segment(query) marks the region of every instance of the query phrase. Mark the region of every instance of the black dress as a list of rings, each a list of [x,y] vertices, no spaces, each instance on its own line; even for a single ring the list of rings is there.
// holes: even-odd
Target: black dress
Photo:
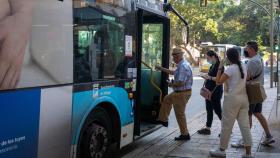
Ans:
[[[211,91],[213,91],[215,87],[216,88],[215,90],[212,94],[211,101],[207,100],[204,101],[206,101],[207,119],[206,125],[207,127],[211,127],[213,120],[213,109],[221,121],[222,116],[221,113],[222,113],[221,106],[221,100],[223,92],[223,86],[221,85],[218,86],[216,87],[216,85],[216,82],[212,80],[206,80],[205,85],[205,87]],[[219,64],[217,61],[216,63],[211,66],[209,70],[208,75],[212,77],[216,77],[218,72]]]

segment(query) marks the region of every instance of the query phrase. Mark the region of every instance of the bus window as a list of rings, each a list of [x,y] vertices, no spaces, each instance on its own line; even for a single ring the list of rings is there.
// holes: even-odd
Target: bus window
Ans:
[[[122,7],[124,6],[124,1],[122,0],[96,0],[97,3],[106,3],[119,6]]]
[[[143,61],[149,65],[154,67],[156,65],[162,65],[162,31],[163,27],[162,24],[144,24],[143,27],[143,45],[142,52],[143,50],[142,57]]]
[[[155,24],[147,23],[148,24],[143,24],[142,43],[143,43],[142,48],[142,61],[143,61],[150,66],[153,67],[156,65],[162,65],[163,42],[163,25],[159,23]],[[141,90],[142,95],[141,96],[141,103],[143,107],[149,107],[156,106],[153,104],[159,102],[159,93],[150,82],[150,78],[153,77],[155,82],[158,85],[162,84],[161,83],[161,73],[157,71],[153,71],[153,76],[151,76],[150,71],[143,63],[141,66],[141,84],[144,85]]]
[[[75,8],[77,9],[75,17],[74,36],[74,77],[74,81],[79,83],[84,82],[91,82],[95,80],[105,79],[116,78],[115,73],[116,75],[117,67],[124,59],[124,26],[119,22],[120,20],[119,18],[109,15],[103,13],[97,9],[93,8],[85,7],[83,8]],[[118,70],[118,75],[122,76],[126,72]],[[88,12],[92,12],[92,14],[88,14]],[[82,15],[87,14],[87,17]]]

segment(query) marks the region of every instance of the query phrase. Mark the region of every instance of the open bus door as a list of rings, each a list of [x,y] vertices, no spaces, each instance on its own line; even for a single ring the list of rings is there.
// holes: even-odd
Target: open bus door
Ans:
[[[153,74],[151,77],[151,71],[148,67],[141,63],[141,60],[153,68],[156,64],[157,65],[168,67],[169,62],[170,34],[170,22],[169,18],[141,9],[138,9],[137,15],[138,19],[137,47],[137,71],[137,90],[136,94],[137,98],[136,102],[135,135],[143,135],[146,133],[151,131],[156,125],[154,124],[158,115],[160,107],[160,93],[152,84],[150,80],[152,76],[156,84],[161,88],[163,96],[167,94],[168,88],[166,81],[168,79],[168,75],[159,71],[152,70]]]
[[[157,89],[151,82],[151,77],[152,77],[154,81],[161,90],[162,92],[162,99],[168,92],[168,85],[166,81],[168,79],[168,75],[164,73],[158,71],[152,70],[153,75],[151,75],[151,71],[148,67],[153,67],[156,65],[162,66],[167,68],[169,67],[170,33],[170,20],[167,15],[168,10],[174,14],[183,22],[187,29],[186,34],[186,43],[190,42],[189,41],[189,27],[187,21],[173,8],[171,4],[164,0],[164,4],[158,6],[157,9],[151,9],[145,6],[149,6],[148,3],[144,3],[144,8],[143,5],[138,5],[137,16],[137,23],[138,27],[137,34],[137,81],[136,99],[135,128],[135,135],[141,136],[151,132],[156,129],[158,129],[154,127],[161,127],[155,125],[156,120],[158,116],[160,107],[160,93]],[[139,4],[143,1],[139,0],[138,2]],[[156,6],[155,4],[150,6]],[[143,61],[146,64],[142,64]]]

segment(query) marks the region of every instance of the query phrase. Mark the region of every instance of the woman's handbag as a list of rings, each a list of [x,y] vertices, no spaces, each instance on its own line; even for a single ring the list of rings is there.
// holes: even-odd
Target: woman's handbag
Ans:
[[[214,89],[213,90],[213,91],[211,91],[205,87],[205,82],[207,81],[205,81],[203,86],[200,91],[200,95],[206,99],[207,100],[211,101],[211,98],[213,93],[216,89],[217,87],[216,85]]]
[[[265,94],[265,90],[263,86],[259,81],[251,81],[254,80],[259,77],[262,73],[262,70],[258,75],[252,78],[248,81],[247,81],[246,85],[246,89],[248,97],[249,103],[252,104],[262,103],[267,97],[266,92]]]

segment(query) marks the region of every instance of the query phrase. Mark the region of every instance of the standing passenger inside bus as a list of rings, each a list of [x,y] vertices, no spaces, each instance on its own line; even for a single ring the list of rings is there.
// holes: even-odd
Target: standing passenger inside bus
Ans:
[[[168,126],[168,119],[172,106],[173,105],[177,121],[180,129],[181,135],[177,137],[175,137],[175,140],[190,140],[190,136],[187,128],[187,124],[185,115],[185,111],[186,105],[191,96],[192,90],[191,90],[193,82],[192,70],[189,63],[185,60],[183,58],[184,51],[180,48],[175,48],[172,53],[173,59],[177,66],[176,70],[171,70],[164,68],[160,66],[156,66],[156,70],[157,69],[164,72],[168,74],[174,75],[174,80],[173,82],[169,82],[169,87],[172,87],[174,91],[170,94],[166,96],[165,97],[161,105],[157,123],[161,124],[166,127]]]
[[[222,85],[216,85],[216,77],[218,70],[220,62],[219,58],[216,52],[215,52],[211,50],[206,53],[207,62],[208,61],[211,65],[211,66],[207,75],[202,76],[205,80],[205,87],[209,90],[213,92],[212,95],[211,100],[205,100],[206,104],[207,118],[206,127],[199,130],[198,129],[198,134],[206,135],[210,135],[211,133],[211,128],[213,120],[213,111],[215,111],[215,112],[220,120],[221,120],[222,117],[221,112],[222,114],[221,105],[221,100],[223,92],[223,88]]]

